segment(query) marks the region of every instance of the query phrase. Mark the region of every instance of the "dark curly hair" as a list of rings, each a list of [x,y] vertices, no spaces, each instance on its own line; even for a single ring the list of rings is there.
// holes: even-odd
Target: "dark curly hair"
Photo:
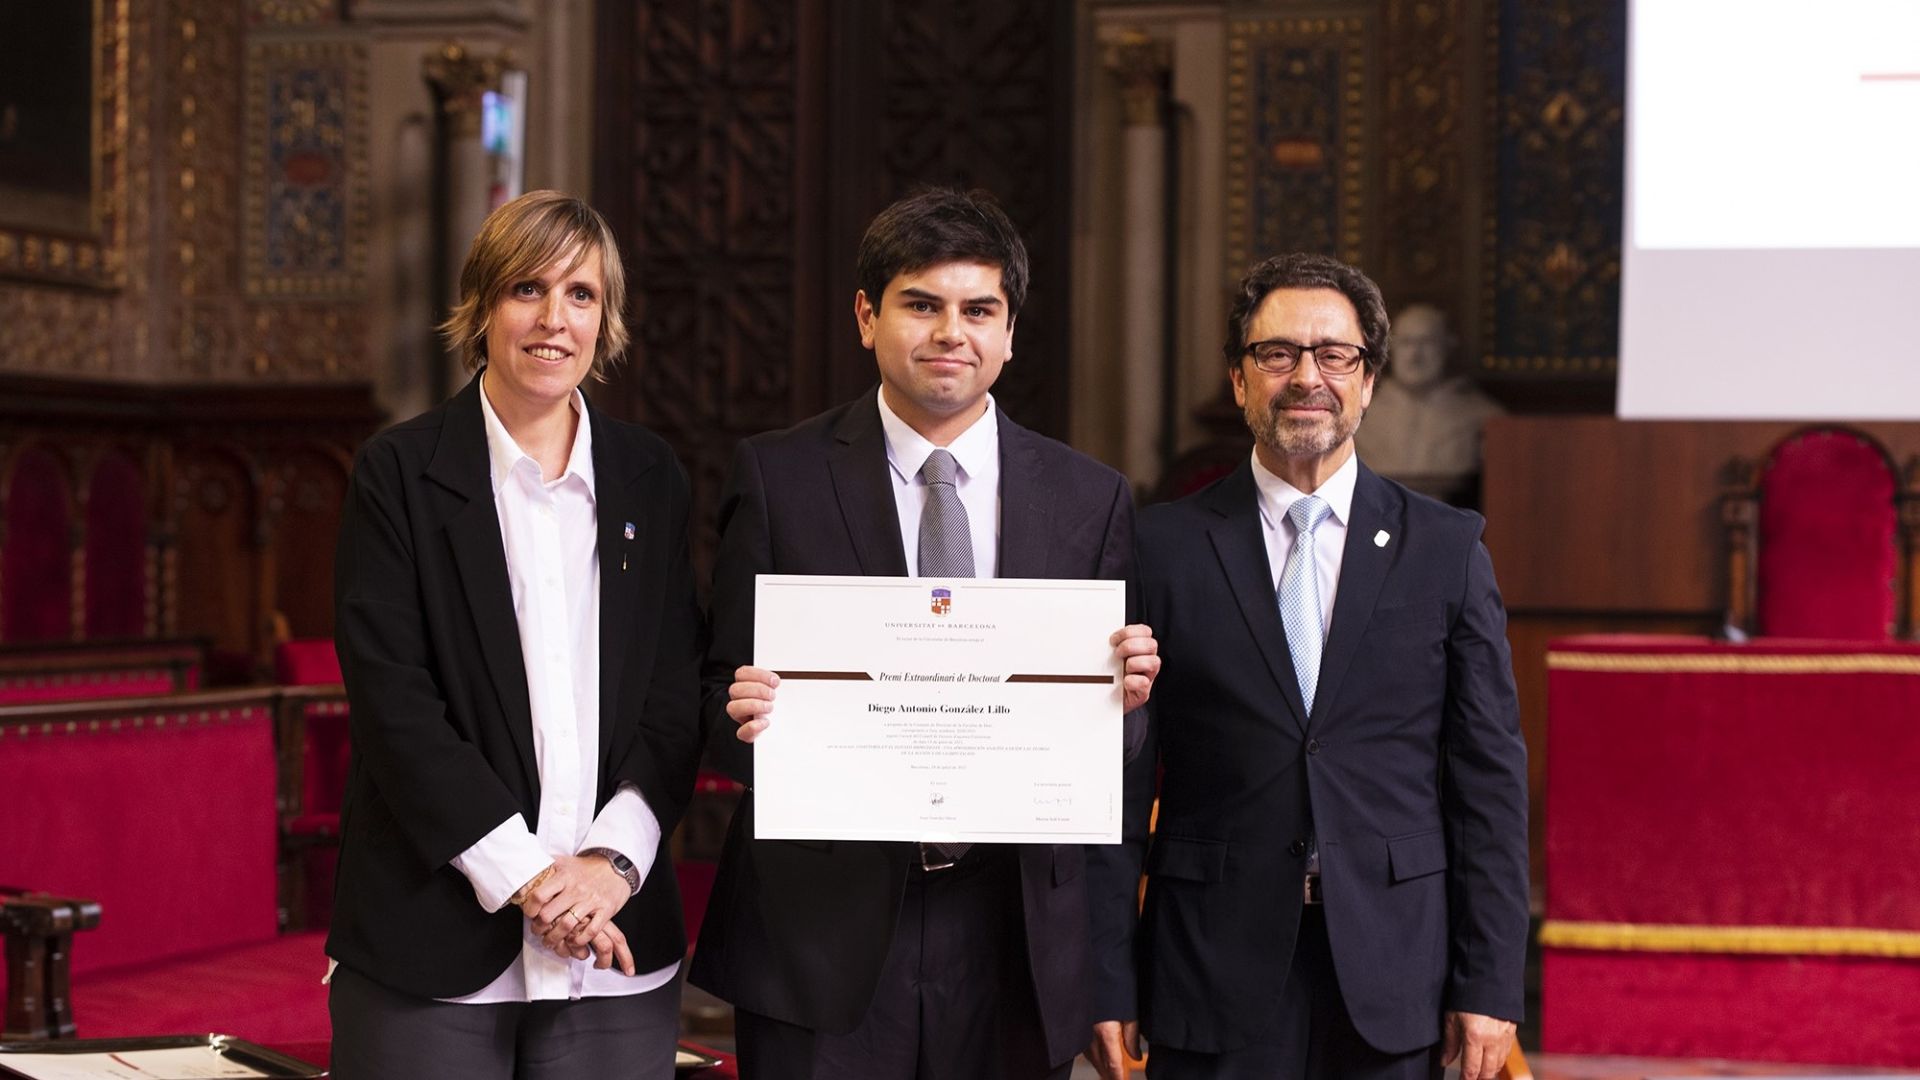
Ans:
[[[1365,368],[1369,377],[1377,376],[1388,360],[1390,322],[1379,287],[1360,270],[1323,254],[1291,253],[1272,257],[1255,266],[1239,283],[1227,324],[1227,339],[1222,351],[1228,368],[1238,368],[1245,353],[1247,325],[1269,292],[1283,288],[1334,289],[1348,298],[1357,314],[1367,355]]]

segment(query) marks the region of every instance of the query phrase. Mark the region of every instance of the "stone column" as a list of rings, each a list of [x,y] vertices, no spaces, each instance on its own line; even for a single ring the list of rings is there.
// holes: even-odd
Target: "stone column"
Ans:
[[[440,137],[445,168],[445,190],[441,192],[443,248],[441,258],[446,289],[443,301],[449,307],[458,301],[459,273],[470,245],[490,209],[491,167],[481,136],[483,94],[499,88],[501,75],[510,62],[510,54],[476,55],[458,43],[450,43],[423,58],[423,74],[434,93],[438,108]],[[441,385],[450,394],[466,382],[465,369],[457,360],[450,360]]]
[[[1107,40],[1104,62],[1120,88],[1124,105],[1123,158],[1123,276],[1120,355],[1115,363],[1124,389],[1122,445],[1125,471],[1137,486],[1148,487],[1157,480],[1163,464],[1160,457],[1165,331],[1170,314],[1167,309],[1166,197],[1167,193],[1165,103],[1172,51],[1168,42],[1138,30],[1126,30]]]

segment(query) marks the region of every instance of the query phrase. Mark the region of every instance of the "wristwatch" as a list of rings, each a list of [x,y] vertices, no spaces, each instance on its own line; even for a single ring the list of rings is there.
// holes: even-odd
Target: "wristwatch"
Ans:
[[[630,896],[637,894],[641,887],[641,879],[638,869],[632,861],[622,854],[610,848],[596,847],[582,850],[581,855],[598,855],[607,859],[613,867],[625,880],[628,886]]]

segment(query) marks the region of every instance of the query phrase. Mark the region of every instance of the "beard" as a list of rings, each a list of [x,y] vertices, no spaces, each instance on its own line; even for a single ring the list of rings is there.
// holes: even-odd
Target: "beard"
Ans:
[[[1324,456],[1350,439],[1359,425],[1359,417],[1351,416],[1342,408],[1342,403],[1326,389],[1315,392],[1283,393],[1264,405],[1249,397],[1243,410],[1249,428],[1260,445],[1283,457]],[[1322,416],[1304,420],[1288,416],[1284,410],[1297,405],[1320,407],[1330,410]]]

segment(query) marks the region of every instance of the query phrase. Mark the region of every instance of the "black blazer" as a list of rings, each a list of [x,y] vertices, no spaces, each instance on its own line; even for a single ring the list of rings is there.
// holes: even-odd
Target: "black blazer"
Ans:
[[[478,991],[501,973],[519,952],[523,915],[513,906],[488,915],[451,860],[516,812],[537,828],[539,789],[527,684],[494,495],[477,376],[455,398],[373,438],[359,452],[350,481],[336,557],[336,640],[351,708],[351,752],[334,914],[326,950],[332,958],[396,990],[424,997],[454,997]],[[697,694],[700,622],[687,550],[688,487],[684,472],[666,443],[642,427],[613,420],[590,407],[600,563],[600,753],[596,813],[623,783],[633,783],[660,822],[663,838],[647,881],[616,917],[641,972],[661,968],[684,954],[685,935],[667,840],[690,797],[700,740]]]
[[[750,1011],[819,1031],[842,1034],[856,1027],[873,997],[917,845],[895,842],[754,840],[754,799],[750,789],[733,821],[691,971],[691,981]],[[908,574],[875,392],[783,431],[759,435],[740,444],[721,511],[722,539],[712,599],[713,642],[702,677],[712,756],[734,777],[752,784],[752,747],[738,741],[724,707],[735,667],[752,661],[754,578],[759,573],[898,576]],[[1002,413],[998,418],[1001,473],[999,575],[1030,578],[1122,578],[1130,565],[1133,514],[1130,488],[1119,474],[1064,446],[1020,427]],[[1083,848],[1074,844],[1018,846],[1028,953],[1052,1061],[1067,1060],[1088,1038],[1087,921]]]
[[[1521,1019],[1523,954],[1528,924],[1526,763],[1501,604],[1477,516],[1425,498],[1361,466],[1312,717],[1305,716],[1275,597],[1250,464],[1189,498],[1142,511],[1138,548],[1142,616],[1155,630],[1164,664],[1153,694],[1146,747],[1129,766],[1125,844],[1091,854],[1100,1019],[1139,1018],[1154,1043],[1209,1053],[1241,1048],[1271,1033],[1303,906],[1304,837],[1318,835],[1326,920],[1340,986],[1359,1034],[1382,1052],[1406,1052],[1438,1041],[1443,1008]],[[1157,764],[1163,771],[1157,829],[1149,849],[1145,830]],[[1150,883],[1136,934],[1135,898],[1143,854]]]

